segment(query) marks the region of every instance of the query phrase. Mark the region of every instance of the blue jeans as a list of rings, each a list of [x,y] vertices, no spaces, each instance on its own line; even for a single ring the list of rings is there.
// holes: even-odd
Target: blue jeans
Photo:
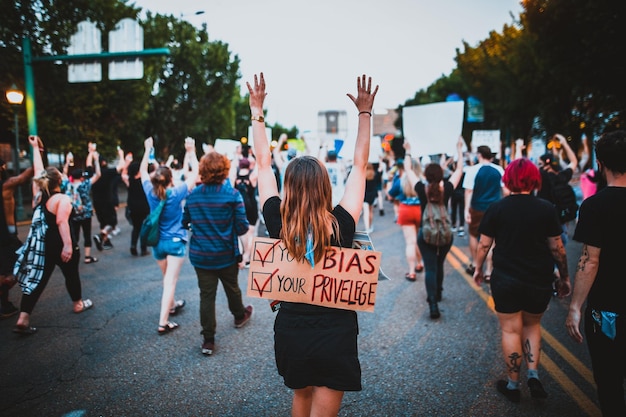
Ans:
[[[443,289],[444,269],[444,264],[446,256],[452,246],[452,242],[448,245],[439,247],[428,244],[424,241],[422,233],[420,228],[417,241],[422,256],[425,269],[425,281],[428,303],[436,303],[438,298],[440,298]]]

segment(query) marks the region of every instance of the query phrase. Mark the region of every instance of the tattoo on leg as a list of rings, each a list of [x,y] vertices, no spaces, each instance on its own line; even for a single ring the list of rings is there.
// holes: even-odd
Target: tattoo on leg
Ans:
[[[524,342],[523,346],[523,350],[525,357],[526,364],[527,363],[532,363],[534,362],[533,357],[533,353],[532,355],[530,342],[528,339]]]
[[[514,352],[507,358],[509,359],[508,368],[508,372],[511,373],[518,373],[520,372],[521,362],[521,356],[518,352]]]

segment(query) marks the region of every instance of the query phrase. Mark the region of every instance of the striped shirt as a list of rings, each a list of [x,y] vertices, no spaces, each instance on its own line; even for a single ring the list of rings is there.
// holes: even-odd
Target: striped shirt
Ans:
[[[192,231],[189,247],[189,256],[191,264],[195,267],[206,269],[221,269],[229,266],[236,262],[236,257],[240,254],[238,244],[238,237],[247,233],[249,226],[242,197],[239,192],[231,186],[230,182],[226,180],[221,184],[202,184],[196,187],[187,198],[183,218],[183,225],[189,225]]]

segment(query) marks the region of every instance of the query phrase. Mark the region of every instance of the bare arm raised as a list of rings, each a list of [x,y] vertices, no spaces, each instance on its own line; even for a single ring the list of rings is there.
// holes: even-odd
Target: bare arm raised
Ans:
[[[375,97],[378,90],[378,85],[372,90],[372,82],[371,77],[367,77],[364,73],[361,77],[357,77],[357,96],[355,97],[351,94],[347,94],[357,108],[359,121],[352,168],[346,182],[344,194],[339,204],[352,216],[356,223],[359,219],[362,208],[365,189],[366,177],[365,179],[366,168],[369,156],[371,125],[371,113]]]
[[[254,153],[256,156],[256,160],[258,172],[258,181],[259,203],[261,208],[270,197],[279,195],[275,176],[271,164],[271,155],[269,142],[267,137],[263,115],[263,108],[264,100],[267,94],[265,90],[266,87],[263,72],[258,76],[254,75],[254,85],[246,84],[248,88],[250,96],[249,102],[252,118],[252,131],[254,142]]]

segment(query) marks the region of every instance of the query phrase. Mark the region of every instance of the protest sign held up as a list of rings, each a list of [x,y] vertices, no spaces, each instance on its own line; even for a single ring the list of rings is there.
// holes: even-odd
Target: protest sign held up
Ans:
[[[254,241],[248,278],[247,295],[253,297],[276,300],[304,303],[342,309],[373,312],[375,303],[381,256],[381,252],[335,247],[329,247],[322,260],[313,267],[308,262],[300,263],[290,256],[281,240],[257,237]]]

